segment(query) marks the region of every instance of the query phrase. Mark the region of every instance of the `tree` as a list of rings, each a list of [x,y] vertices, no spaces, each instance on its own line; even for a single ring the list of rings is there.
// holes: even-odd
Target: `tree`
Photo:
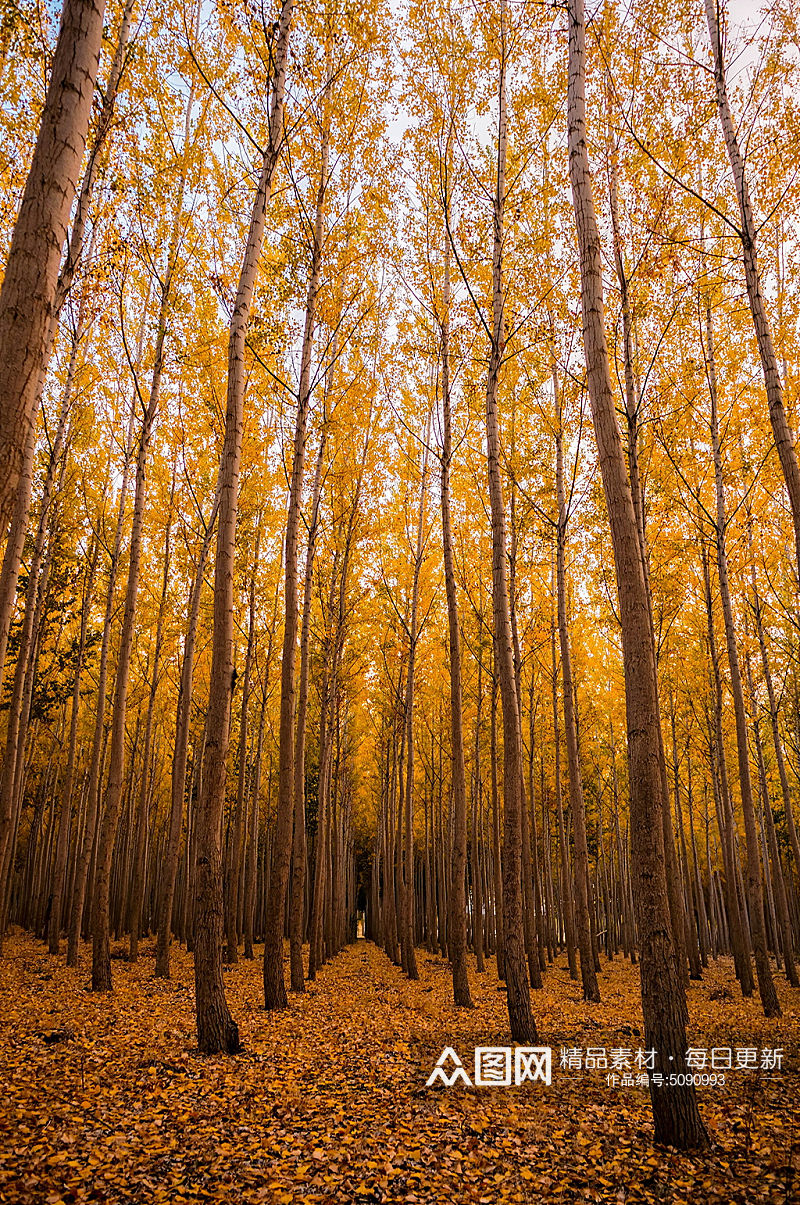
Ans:
[[[498,106],[498,138],[496,184],[493,200],[492,315],[489,364],[486,388],[486,446],[492,532],[492,567],[495,652],[503,716],[504,758],[503,792],[504,810],[503,884],[504,964],[512,1038],[519,1043],[536,1041],[536,1029],[531,1010],[523,936],[521,865],[522,827],[522,781],[523,771],[520,722],[514,662],[508,578],[506,524],[503,497],[498,419],[498,394],[504,342],[504,298],[502,281],[507,143],[506,80],[508,50],[505,23],[505,0],[500,3]]]
[[[246,339],[266,221],[266,213],[284,136],[283,123],[285,80],[293,0],[283,0],[272,52],[268,144],[263,154],[229,331],[225,426],[218,484],[219,503],[214,583],[214,611],[211,680],[201,796],[198,803],[195,854],[195,974],[198,1043],[201,1051],[237,1053],[240,1046],[238,1030],[227,1006],[222,973],[223,905],[220,829],[225,789],[233,678],[233,583],[245,391],[245,361]]]
[[[800,468],[783,399],[783,385],[762,287],[758,256],[757,232],[748,186],[745,160],[741,151],[728,97],[724,60],[720,0],[704,0],[714,63],[714,77],[717,108],[734,179],[741,223],[737,233],[741,242],[747,292],[765,385],[771,425],[789,499],[794,529],[798,574],[800,574]]]
[[[34,410],[40,376],[46,365],[53,336],[50,320],[71,207],[86,143],[103,29],[103,0],[65,0],[57,44],[37,141],[6,264],[0,296],[0,526],[5,527],[10,519],[15,489],[20,478],[35,416]]]
[[[448,616],[452,767],[454,825],[454,841],[450,893],[450,914],[449,927],[454,999],[458,1006],[472,1007],[466,959],[466,911],[465,886],[467,830],[466,807],[466,776],[463,735],[462,679],[458,606],[453,558],[453,542],[450,494],[450,466],[453,453],[450,375],[450,247],[446,242],[440,327],[441,333],[441,383],[443,434],[441,457],[441,499],[443,550]]]
[[[579,252],[584,351],[589,395],[613,546],[623,645],[628,739],[634,901],[641,952],[642,996],[646,1039],[662,1072],[685,1066],[685,1005],[672,944],[664,863],[657,699],[650,619],[634,507],[615,410],[605,329],[600,240],[594,206],[586,136],[585,101],[585,30],[583,0],[570,0],[567,8],[569,43],[568,92],[569,168]],[[707,1136],[698,1111],[693,1086],[679,1086],[663,1092],[651,1085],[656,1140],[684,1149],[707,1144]]]
[[[297,565],[308,414],[311,393],[310,382],[317,299],[320,283],[326,193],[329,173],[330,116],[330,75],[323,94],[323,105],[321,157],[312,239],[311,264],[307,290],[300,376],[298,390],[284,549],[285,578],[284,593],[284,631],[282,655],[278,794],[276,830],[267,909],[264,957],[264,988],[266,1009],[278,1009],[287,1007],[283,962],[283,940],[286,896],[291,860],[294,815],[295,761],[295,693],[298,616],[297,593]]]

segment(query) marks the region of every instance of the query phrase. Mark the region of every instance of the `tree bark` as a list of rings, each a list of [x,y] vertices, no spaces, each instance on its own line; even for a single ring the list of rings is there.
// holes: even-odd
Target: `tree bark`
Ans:
[[[270,887],[267,903],[263,972],[265,1008],[271,1010],[286,1008],[288,1004],[283,965],[283,943],[286,897],[291,861],[295,803],[295,709],[298,618],[297,589],[297,556],[301,515],[307,420],[310,397],[310,373],[323,244],[324,201],[328,180],[329,127],[326,120],[323,132],[321,161],[313,234],[311,268],[306,297],[305,322],[298,393],[285,541],[285,614],[282,659],[279,736],[279,773],[277,808]]]
[[[246,817],[246,810],[249,800],[247,789],[247,757],[248,719],[256,635],[255,592],[260,546],[260,523],[256,538],[249,590],[249,612],[248,635],[243,678],[238,751],[237,791],[233,821],[233,832],[229,841],[227,873],[225,887],[225,914],[226,944],[225,961],[229,966],[238,962],[239,919]]]
[[[733,175],[741,221],[740,237],[748,298],[761,361],[771,424],[789,499],[794,529],[797,569],[800,574],[800,467],[783,399],[783,386],[762,289],[757,247],[757,231],[750,198],[745,165],[729,103],[722,45],[722,34],[718,19],[719,0],[705,0],[705,10],[714,62],[714,76],[717,109]]]
[[[408,632],[409,646],[404,709],[406,758],[405,783],[401,782],[402,871],[403,890],[401,897],[401,940],[404,969],[411,980],[419,979],[415,950],[414,917],[414,844],[413,821],[415,748],[414,719],[417,647],[419,638],[419,582],[425,547],[424,528],[427,488],[428,443],[430,428],[430,414],[425,425],[415,551],[413,562],[413,577]],[[464,776],[462,780],[464,818],[466,809]],[[462,867],[462,884],[464,883],[465,863]]]
[[[762,606],[753,573],[754,610],[764,679],[767,689],[771,728],[778,770],[789,841],[795,866],[795,874],[800,876],[800,846],[794,817],[783,746],[783,742],[780,735],[778,705],[769,661],[764,632]]]
[[[169,272],[163,286],[150,395],[144,416],[138,445],[129,566],[115,682],[109,761],[109,775],[97,844],[92,924],[93,954],[92,991],[112,991],[110,952],[110,886],[113,851],[125,784],[125,730],[130,663],[133,648],[147,488],[147,460],[152,430],[159,403],[169,286]]]
[[[9,522],[34,418],[38,384],[52,344],[53,331],[51,319],[69,217],[86,143],[103,29],[104,0],[65,0],[49,84],[37,140],[11,242],[0,294],[0,529]]]
[[[229,1013],[222,974],[223,914],[221,824],[226,782],[226,762],[230,737],[230,716],[233,685],[233,585],[244,412],[246,339],[266,221],[266,211],[283,139],[283,113],[286,64],[293,0],[284,0],[276,34],[269,127],[269,144],[264,156],[254,202],[229,333],[225,434],[220,466],[218,528],[215,564],[211,683],[208,714],[208,735],[204,756],[202,788],[196,814],[194,942],[198,1045],[205,1053],[236,1053],[240,1047],[238,1028]]]
[[[589,909],[588,886],[588,853],[585,812],[573,699],[573,685],[569,633],[567,624],[565,550],[568,517],[564,486],[563,441],[560,400],[557,395],[556,474],[558,514],[557,535],[557,598],[559,639],[561,656],[564,718],[568,769],[570,809],[572,819],[575,862],[576,915],[583,996],[585,1001],[600,1002],[600,994],[595,968]]]
[[[150,792],[149,773],[153,735],[153,725],[163,638],[164,615],[166,610],[171,554],[171,536],[174,490],[174,478],[171,492],[164,539],[164,561],[161,592],[158,605],[155,638],[153,649],[152,670],[145,724],[141,778],[137,814],[137,826],[129,920],[129,947],[128,962],[135,963],[138,959],[138,951],[146,877],[146,849]]]
[[[74,790],[77,749],[77,736],[81,683],[85,653],[89,611],[91,606],[99,549],[98,541],[94,537],[85,580],[77,659],[74,673],[67,761],[64,782],[61,792],[61,810],[51,893],[50,913],[48,925],[48,948],[51,955],[59,954],[67,862],[69,850],[72,801]]]
[[[496,183],[493,201],[493,223],[492,326],[486,394],[486,440],[492,538],[493,613],[496,663],[502,707],[504,773],[503,780],[504,834],[502,870],[504,939],[504,965],[511,1036],[519,1044],[536,1044],[537,1034],[532,1013],[523,932],[521,865],[522,830],[521,791],[523,765],[513,651],[508,578],[507,536],[502,484],[498,407],[499,379],[504,347],[502,258],[506,193],[507,120],[506,103],[507,43],[505,20],[507,0],[500,0],[499,76],[498,87],[499,113]]]
[[[158,923],[155,977],[170,978],[170,947],[172,914],[183,824],[194,664],[194,656],[204,575],[217,515],[218,499],[216,495],[206,527],[189,598],[189,620],[185,637],[179,687],[171,781],[171,802],[166,847],[164,853],[158,913]]]
[[[134,408],[132,404],[127,434],[115,534],[111,552],[100,657],[95,718],[87,793],[87,815],[73,891],[68,932],[67,966],[77,966],[86,891],[95,842],[100,778],[104,753],[104,727],[108,680],[108,662],[117,575],[121,553],[124,519],[133,443]],[[140,337],[139,358],[141,355],[144,333],[144,322]]]
[[[639,419],[640,402],[634,368],[634,329],[630,305],[629,284],[624,262],[618,217],[615,151],[611,150],[610,208],[612,225],[615,267],[620,290],[623,333],[624,395],[627,432],[627,451],[631,490],[640,546],[640,552],[650,615],[651,653],[654,665],[654,681],[658,692],[658,650],[655,639],[648,545],[646,533],[644,488],[639,466]],[[660,719],[658,734],[661,775],[665,866],[673,941],[678,969],[682,979],[686,979],[687,961],[688,922],[680,889],[671,812],[666,759]],[[656,701],[659,718],[661,713],[658,694]]]
[[[555,791],[561,874],[561,890],[564,931],[570,978],[578,980],[576,953],[574,897],[573,896],[573,879],[563,811],[561,765],[561,740],[558,699],[558,679],[556,655],[556,624],[551,620],[552,703],[554,740],[554,787]]]
[[[447,603],[450,692],[451,764],[454,820],[453,857],[451,867],[449,937],[454,999],[456,1006],[472,1007],[467,965],[466,948],[467,944],[465,882],[467,833],[466,806],[466,776],[463,737],[461,654],[450,504],[450,469],[452,458],[452,406],[450,386],[450,241],[445,244],[440,348],[443,430],[441,461],[441,501],[443,552]],[[475,869],[476,835],[473,823],[473,869]]]
[[[568,0],[569,47],[568,100],[569,167],[579,252],[584,347],[589,395],[612,538],[622,633],[628,731],[632,869],[638,933],[641,946],[642,1001],[647,1045],[656,1051],[654,1069],[665,1075],[686,1073],[685,994],[678,972],[672,939],[664,860],[662,780],[659,756],[657,689],[652,654],[652,630],[634,505],[616,415],[605,329],[601,244],[594,208],[586,135],[584,88],[585,66],[584,0]],[[650,1081],[656,1141],[684,1149],[705,1146],[708,1141],[692,1086],[657,1087]]]
[[[731,948],[743,996],[750,997],[754,989],[747,924],[747,920],[740,909],[737,888],[737,869],[727,769],[727,759],[724,746],[722,723],[722,686],[713,617],[710,575],[705,543],[701,550],[706,601],[709,655],[711,660],[714,688],[714,741],[716,745],[716,761],[719,771],[719,784],[715,768],[712,763],[715,803],[718,808],[719,827],[722,850]]]
[[[736,726],[739,780],[746,841],[746,887],[750,926],[760,996],[766,1016],[780,1016],[781,1012],[770,968],[766,942],[762,874],[749,759],[747,723],[741,674],[728,578],[726,538],[728,521],[726,509],[718,420],[718,402],[715,363],[715,354],[710,299],[706,299],[706,365],[711,405],[711,435],[715,482],[717,564]]]
[[[322,485],[322,475],[328,426],[323,425],[318,449],[313,485],[304,577],[303,603],[300,642],[300,668],[295,742],[294,783],[294,811],[289,925],[290,933],[290,982],[292,991],[304,992],[304,971],[302,954],[307,854],[305,826],[305,750],[310,650],[310,633],[313,575]]]

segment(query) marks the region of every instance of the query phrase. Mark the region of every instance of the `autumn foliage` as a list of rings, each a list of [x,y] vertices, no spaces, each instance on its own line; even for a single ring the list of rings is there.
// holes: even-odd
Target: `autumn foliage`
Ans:
[[[798,464],[798,12],[777,0],[759,18],[713,0],[545,5],[505,0],[266,4],[65,0],[62,15],[27,0],[0,5],[0,551],[0,977],[4,983],[0,1201],[212,1200],[233,1190],[245,1201],[793,1200],[800,934],[800,468]],[[611,1047],[623,1037],[656,1053],[641,1082],[622,1086],[559,1066],[551,1087],[433,1090],[425,1082],[443,1047],[505,1046]],[[693,1046],[782,1049],[782,1065],[733,1070],[722,1086],[696,1079]]]

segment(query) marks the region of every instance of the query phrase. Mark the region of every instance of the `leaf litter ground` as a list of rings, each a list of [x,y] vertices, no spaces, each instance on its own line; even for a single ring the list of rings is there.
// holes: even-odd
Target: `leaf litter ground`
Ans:
[[[698,1047],[784,1048],[783,1071],[730,1071],[723,1086],[698,1091],[713,1145],[707,1153],[687,1156],[653,1145],[647,1093],[641,1088],[608,1086],[605,1072],[560,1068],[560,1048],[644,1047],[637,970],[621,959],[603,964],[601,1005],[585,1005],[562,960],[550,968],[534,1003],[541,1043],[553,1047],[553,1082],[508,1088],[425,1087],[443,1047],[453,1046],[470,1071],[475,1046],[509,1046],[505,997],[493,969],[471,977],[476,1008],[457,1011],[450,1001],[451,976],[444,960],[419,952],[420,981],[411,984],[377,947],[363,941],[342,951],[281,1015],[263,1011],[260,961],[239,963],[225,972],[228,997],[246,1049],[236,1058],[200,1056],[194,1043],[192,958],[176,947],[171,981],[152,979],[152,951],[146,946],[138,964],[114,960],[114,994],[102,997],[87,991],[88,947],[76,972],[29,937],[16,932],[8,938],[0,968],[0,1202],[16,1205],[104,1202],[114,1205],[225,1201],[268,1205],[415,1202],[445,1203],[562,1202],[800,1202],[800,995],[777,976],[784,1017],[766,1021],[756,999],[742,1001],[728,959],[711,965],[702,983],[690,985],[690,1045]]]

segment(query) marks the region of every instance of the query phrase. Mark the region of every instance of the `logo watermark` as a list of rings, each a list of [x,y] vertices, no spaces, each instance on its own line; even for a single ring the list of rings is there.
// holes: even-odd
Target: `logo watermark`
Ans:
[[[612,1047],[560,1048],[559,1065],[563,1071],[605,1071],[608,1087],[667,1087],[690,1083],[699,1086],[722,1086],[725,1082],[725,1071],[781,1071],[783,1062],[783,1049],[743,1047],[688,1048],[685,1053],[685,1071],[656,1071],[657,1052],[653,1049]],[[470,1087],[506,1087],[538,1082],[550,1087],[552,1081],[552,1049],[548,1047],[477,1047],[474,1051],[474,1068],[470,1066],[471,1075],[453,1047],[444,1048],[426,1082],[428,1088],[440,1082],[445,1088],[460,1084]]]
[[[467,1086],[490,1087],[506,1087],[539,1081],[549,1087],[552,1077],[552,1053],[550,1047],[476,1047],[474,1053],[474,1079],[470,1078],[461,1059],[452,1047],[446,1047],[439,1056],[434,1069],[426,1082],[426,1087],[441,1082],[446,1088],[460,1082]]]

